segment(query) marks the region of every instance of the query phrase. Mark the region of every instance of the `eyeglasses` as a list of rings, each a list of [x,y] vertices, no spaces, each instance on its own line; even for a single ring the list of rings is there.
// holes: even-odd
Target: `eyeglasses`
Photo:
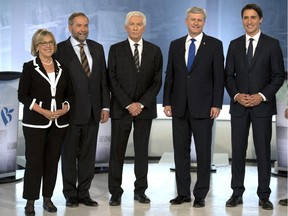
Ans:
[[[47,45],[52,46],[54,45],[54,42],[52,41],[45,41],[38,43],[41,44],[43,46],[49,46]]]

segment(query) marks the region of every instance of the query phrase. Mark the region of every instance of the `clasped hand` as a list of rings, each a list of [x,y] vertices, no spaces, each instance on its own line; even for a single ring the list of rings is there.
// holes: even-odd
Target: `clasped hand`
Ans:
[[[142,111],[141,104],[137,102],[133,102],[133,103],[129,105],[128,110],[131,116],[138,116]]]
[[[235,99],[237,99],[235,100],[243,106],[246,107],[251,107],[259,105],[263,100],[262,96],[259,94],[255,94],[249,95],[251,94],[245,94],[241,93],[237,95]]]
[[[59,109],[53,112],[49,110],[45,109],[44,109],[42,114],[48,119],[51,121],[55,121],[53,120],[57,119],[68,112],[68,108],[65,106],[61,109]]]

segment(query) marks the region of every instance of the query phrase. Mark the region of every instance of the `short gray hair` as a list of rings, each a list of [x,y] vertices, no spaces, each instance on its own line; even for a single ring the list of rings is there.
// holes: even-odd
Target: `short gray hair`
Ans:
[[[186,19],[190,13],[197,14],[203,14],[204,16],[204,20],[206,20],[207,14],[205,9],[204,8],[196,7],[190,7],[192,8],[188,8],[186,11]]]
[[[125,26],[127,26],[131,17],[134,16],[138,16],[143,18],[143,23],[145,27],[146,25],[146,16],[144,15],[145,14],[139,11],[133,11],[129,12],[126,16],[125,22]]]

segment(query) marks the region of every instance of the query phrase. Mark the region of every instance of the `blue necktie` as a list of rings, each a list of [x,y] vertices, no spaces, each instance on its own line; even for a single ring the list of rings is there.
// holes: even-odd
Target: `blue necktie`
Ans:
[[[194,60],[195,54],[195,46],[194,42],[196,41],[193,37],[191,40],[191,43],[189,47],[188,58],[187,66],[188,72],[189,72],[192,66]]]
[[[254,39],[252,38],[249,39],[249,44],[247,52],[247,59],[250,67],[251,60],[252,62],[253,54],[253,43],[252,43]]]

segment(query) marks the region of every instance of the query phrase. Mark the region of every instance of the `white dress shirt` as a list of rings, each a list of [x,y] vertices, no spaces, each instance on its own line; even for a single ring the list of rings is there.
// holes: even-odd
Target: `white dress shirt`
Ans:
[[[185,61],[187,66],[188,60],[188,56],[190,44],[192,43],[191,39],[193,38],[188,34],[188,35],[186,39],[185,46]],[[195,46],[195,57],[200,46],[203,36],[203,32],[200,33],[200,34],[195,37],[194,36],[195,42],[194,41]]]

